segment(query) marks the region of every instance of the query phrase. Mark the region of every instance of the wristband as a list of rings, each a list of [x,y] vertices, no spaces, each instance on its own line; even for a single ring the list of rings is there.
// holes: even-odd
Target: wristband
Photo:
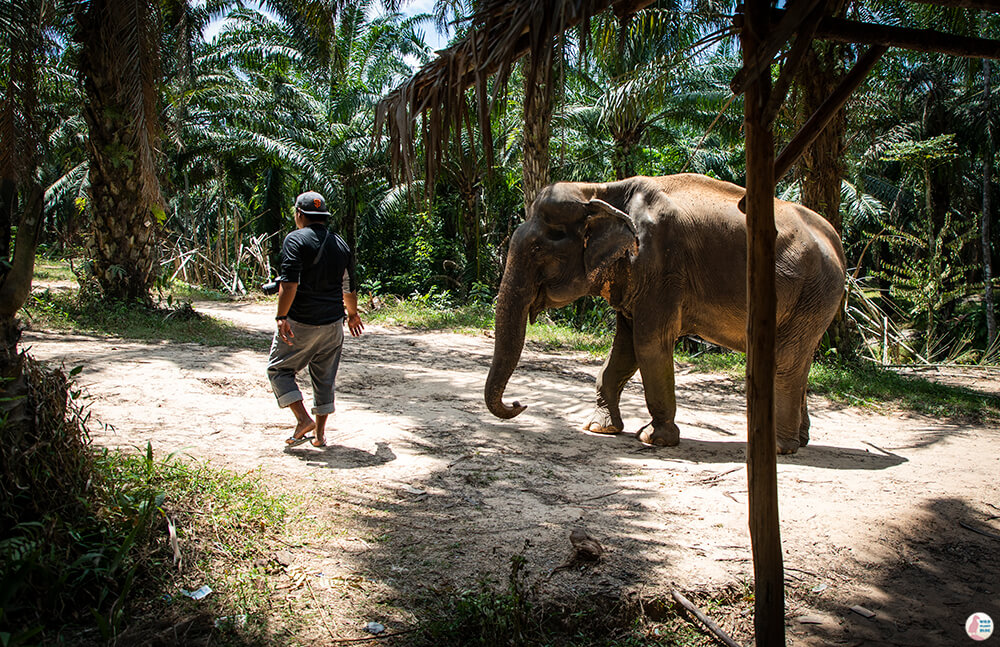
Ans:
[[[275,317],[275,321],[280,321],[289,319],[287,315],[280,315]]]

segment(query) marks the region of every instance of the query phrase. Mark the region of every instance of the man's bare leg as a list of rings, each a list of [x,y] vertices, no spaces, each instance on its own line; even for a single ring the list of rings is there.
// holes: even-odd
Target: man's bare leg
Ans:
[[[315,420],[315,437],[311,442],[312,445],[316,447],[322,447],[326,445],[325,436],[325,427],[329,414],[317,414]]]
[[[316,424],[310,416],[305,407],[302,400],[291,403],[288,408],[292,411],[296,418],[297,424],[292,437],[285,442],[292,445],[296,440],[300,440],[311,431],[316,428]]]

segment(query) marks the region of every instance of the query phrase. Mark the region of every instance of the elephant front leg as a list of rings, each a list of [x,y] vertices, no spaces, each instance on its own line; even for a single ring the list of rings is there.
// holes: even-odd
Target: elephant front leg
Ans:
[[[596,409],[590,421],[584,426],[584,430],[602,434],[617,434],[624,430],[624,425],[620,411],[620,397],[624,387],[637,370],[638,366],[634,349],[632,324],[628,319],[619,312],[616,323],[616,331],[611,351],[597,377],[597,388]]]
[[[673,347],[675,339],[672,335],[664,346],[646,345],[639,352],[639,369],[642,377],[647,407],[652,418],[651,422],[640,430],[638,437],[641,442],[651,445],[666,446],[677,446],[680,439],[679,430],[675,423],[676,405],[673,358]]]

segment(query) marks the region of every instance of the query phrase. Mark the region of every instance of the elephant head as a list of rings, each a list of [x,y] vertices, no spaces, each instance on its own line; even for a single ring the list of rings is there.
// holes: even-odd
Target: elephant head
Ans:
[[[587,294],[601,294],[602,273],[623,257],[637,252],[638,240],[635,226],[630,216],[610,202],[622,203],[606,190],[610,185],[559,183],[544,188],[530,207],[527,219],[512,235],[496,306],[495,349],[485,388],[485,401],[490,411],[500,419],[514,418],[526,408],[517,401],[511,407],[502,402],[503,393],[522,353],[527,320],[533,321],[543,309],[562,307]]]

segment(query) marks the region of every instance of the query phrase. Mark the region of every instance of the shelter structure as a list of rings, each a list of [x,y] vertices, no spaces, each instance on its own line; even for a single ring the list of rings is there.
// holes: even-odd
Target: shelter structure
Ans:
[[[777,0],[744,0],[732,20],[740,39],[743,65],[730,83],[734,94],[744,94],[744,121],[747,175],[746,194],[739,207],[747,214],[748,235],[747,410],[748,432],[747,460],[749,504],[748,512],[755,581],[755,641],[759,647],[785,645],[783,571],[778,504],[775,421],[775,368],[776,322],[774,197],[777,183],[855,92],[884,53],[891,47],[955,56],[1000,59],[1000,41],[925,30],[847,20],[834,15],[843,4],[842,0],[787,0],[779,10]],[[418,116],[423,115],[423,132],[427,145],[424,169],[431,179],[448,139],[448,127],[471,127],[463,118],[464,91],[473,86],[477,92],[479,128],[486,130],[497,89],[505,85],[513,62],[530,54],[526,85],[529,91],[550,73],[552,41],[560,33],[608,9],[621,19],[652,4],[654,0],[487,0],[472,21],[474,26],[465,38],[447,49],[379,103],[377,129],[386,128],[391,136],[394,168],[402,177],[411,177],[415,155],[412,144]],[[776,157],[773,124],[805,54],[815,39],[868,45],[837,88]],[[1000,13],[1000,0],[908,0],[947,8]],[[494,94],[487,94],[487,79],[495,73]],[[780,62],[780,72],[772,82],[772,70]]]

